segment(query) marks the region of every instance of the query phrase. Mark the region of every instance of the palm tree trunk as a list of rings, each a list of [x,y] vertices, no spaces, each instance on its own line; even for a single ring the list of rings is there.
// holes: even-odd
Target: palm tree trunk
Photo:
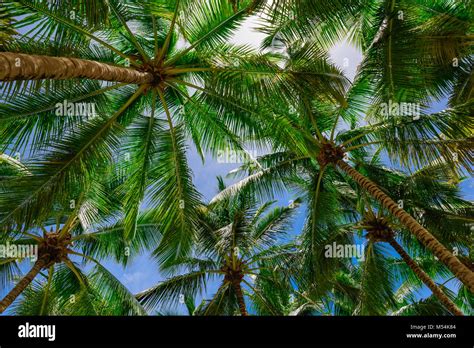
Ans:
[[[240,283],[234,283],[233,286],[234,290],[236,294],[240,311],[241,315],[244,316],[248,316],[248,314],[246,310],[246,307],[244,298],[242,290]]]
[[[24,54],[8,52],[0,52],[0,81],[31,80],[51,79],[58,80],[63,80],[77,78],[84,78],[96,80],[110,81],[137,84],[143,84],[153,82],[153,75],[149,73],[140,71],[133,69],[115,66],[99,62],[74,58],[45,56]]]
[[[464,316],[463,312],[453,303],[435,283],[415,262],[410,256],[403,248],[394,238],[387,239],[387,241],[397,252],[402,258],[405,262],[410,268],[417,276],[432,292],[445,307],[453,314],[457,316]]]
[[[470,270],[456,257],[447,249],[427,230],[405,211],[402,209],[374,183],[359,173],[344,161],[340,160],[335,164],[354,180],[374,198],[378,201],[394,216],[401,221],[406,228],[413,234],[414,234],[423,245],[433,252],[433,254],[447,266],[457,278],[465,284],[470,291],[474,293],[474,273]]]
[[[46,265],[46,261],[43,257],[37,260],[32,268],[0,302],[0,313],[3,313],[13,302],[25,289],[32,281],[42,269]]]

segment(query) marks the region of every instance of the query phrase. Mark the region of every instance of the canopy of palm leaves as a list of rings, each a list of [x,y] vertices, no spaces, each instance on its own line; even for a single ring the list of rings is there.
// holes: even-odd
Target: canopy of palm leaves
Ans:
[[[291,207],[280,207],[272,208],[273,202],[258,203],[253,195],[245,193],[213,205],[203,206],[200,213],[199,242],[195,246],[193,257],[181,259],[163,270],[171,273],[172,277],[136,296],[148,309],[172,303],[177,304],[178,298],[194,298],[198,295],[202,295],[209,280],[219,281],[220,285],[211,299],[205,302],[194,311],[200,315],[233,315],[236,311],[247,316],[247,307],[244,294],[249,292],[265,305],[268,312],[276,314],[271,303],[266,301],[268,294],[254,283],[256,276],[263,277],[268,281],[273,280],[269,277],[274,273],[285,274],[287,262],[295,252],[290,244],[283,246],[277,245],[289,227],[293,213],[299,202],[295,201]],[[223,181],[219,177],[219,190],[225,189]],[[272,283],[274,290],[278,289],[281,281]],[[289,281],[288,274],[285,281]]]
[[[466,1],[436,0],[319,1],[281,0],[111,0],[107,1],[3,0],[0,12],[0,225],[2,241],[37,244],[44,251],[51,241],[61,246],[59,255],[43,257],[33,281],[15,283],[25,291],[10,309],[18,314],[145,314],[144,309],[98,261],[113,259],[126,267],[130,248],[134,255],[150,250],[167,280],[137,295],[145,309],[162,309],[184,297],[190,314],[295,315],[303,314],[410,315],[450,313],[435,296],[420,299],[421,282],[382,240],[370,236],[370,212],[393,231],[393,239],[437,284],[444,295],[467,315],[472,313],[474,281],[472,253],[473,203],[463,199],[459,188],[466,175],[472,175],[473,120],[472,115],[472,10]],[[203,160],[227,150],[245,154],[245,164],[233,173],[244,175],[242,181],[228,187],[219,179],[219,192],[207,205],[195,184],[187,155],[191,144]],[[364,55],[353,82],[329,59],[329,48],[344,39],[357,46]],[[259,17],[260,31],[266,35],[260,48],[232,44],[232,36],[248,19]],[[364,261],[324,257],[324,247],[332,242],[354,244],[362,241],[367,236]],[[2,288],[7,288],[18,273],[18,259],[1,262]],[[294,207],[272,208],[273,200],[288,189],[303,200]],[[93,113],[59,112],[58,105],[93,104]],[[306,216],[303,231],[296,231],[288,219],[298,207]],[[405,103],[418,106],[416,115],[392,114],[391,105]],[[94,265],[95,269],[81,271],[71,255]],[[255,160],[246,150],[251,146],[268,152]],[[446,101],[447,109],[433,114],[431,104]],[[206,292],[213,280],[220,284],[214,295]],[[456,291],[441,284],[450,280],[454,273]],[[77,306],[68,306],[65,298],[77,295]],[[199,296],[205,299],[199,306],[193,305]],[[287,231],[291,239],[278,238]]]

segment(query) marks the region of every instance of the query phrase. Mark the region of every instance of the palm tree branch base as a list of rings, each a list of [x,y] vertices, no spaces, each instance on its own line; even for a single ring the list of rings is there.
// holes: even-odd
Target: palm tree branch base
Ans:
[[[142,84],[151,83],[154,78],[152,73],[123,67],[115,66],[109,64],[77,58],[57,57],[24,54],[9,52],[0,52],[0,81],[31,80],[49,79],[64,80],[76,78],[84,78],[96,80],[120,82],[135,84]]]

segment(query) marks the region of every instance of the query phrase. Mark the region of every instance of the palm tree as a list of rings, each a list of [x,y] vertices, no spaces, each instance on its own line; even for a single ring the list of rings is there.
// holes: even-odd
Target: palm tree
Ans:
[[[289,153],[277,153],[263,156],[257,159],[261,166],[257,168],[252,164],[246,164],[233,174],[250,172],[251,175],[229,188],[213,202],[218,203],[220,198],[236,192],[256,192],[262,197],[272,196],[274,190],[279,190],[286,186],[294,189],[306,198],[307,214],[306,224],[299,242],[303,251],[299,267],[290,274],[305,275],[301,285],[301,289],[311,289],[315,301],[332,289],[335,275],[342,268],[351,268],[350,259],[327,259],[324,254],[324,247],[334,242],[353,245],[357,244],[352,229],[355,224],[363,229],[370,229],[367,223],[358,223],[364,216],[364,210],[370,200],[357,186],[353,187],[344,182],[348,179],[336,171],[328,170],[323,180],[318,180],[318,165],[305,158],[299,158]],[[410,175],[384,168],[376,155],[369,161],[363,157],[368,155],[364,150],[358,149],[353,154],[357,170],[363,173],[394,196],[406,210],[418,216],[423,216],[423,224],[430,227],[437,239],[459,254],[463,261],[472,243],[471,225],[472,203],[460,198],[459,189],[452,181],[453,174],[449,172],[449,164],[435,165],[428,166]],[[384,306],[390,299],[394,282],[387,279],[389,265],[382,266],[384,257],[389,251],[371,244],[366,247],[366,255],[373,255],[376,261],[366,263],[373,266],[370,273],[374,276],[366,288],[373,294],[374,302]],[[394,238],[385,239],[398,251],[420,278],[452,312],[458,314],[462,313],[449,298],[445,296],[427,274],[418,267]],[[403,243],[418,254],[427,252],[407,233],[405,226],[390,219],[385,221],[390,221],[389,237],[393,237],[395,230],[401,232]],[[371,225],[379,225],[378,220],[383,218],[369,214]],[[438,273],[429,273],[446,277],[443,267],[438,267]],[[383,307],[366,313],[383,314]],[[379,213],[385,210],[375,201],[373,201]],[[386,298],[379,298],[384,293],[388,294]],[[384,223],[380,227],[389,225]]]
[[[378,177],[378,182],[383,181],[386,188],[391,192],[396,192],[400,202],[407,205],[408,209],[422,218],[424,225],[428,226],[442,242],[453,250],[461,250],[461,254],[469,251],[472,240],[472,235],[470,231],[472,224],[471,216],[473,208],[472,203],[461,199],[459,195],[459,189],[452,181],[452,173],[449,178],[445,175],[447,164],[426,166],[410,175],[405,175],[376,167],[372,164],[362,163],[359,169],[372,172],[372,177]],[[395,237],[399,235],[402,242],[408,245],[414,254],[419,254],[417,243],[413,243],[407,235],[403,225],[398,224],[387,216],[379,206],[375,213],[367,198],[362,195],[358,205],[361,210],[361,219],[358,228],[366,231],[366,237],[370,244],[382,242],[390,244],[416,276],[433,292],[433,296],[451,313],[455,315],[463,315],[463,313],[422,268],[415,261]],[[464,256],[459,258],[463,260],[468,256]],[[468,313],[472,310],[468,309]]]
[[[339,157],[348,152],[354,156],[364,150],[363,146],[355,145],[344,150],[340,149],[334,152],[330,145],[324,145],[324,155],[318,155],[316,162],[313,154],[301,151],[303,144],[296,149],[287,152],[283,146],[279,144],[282,151],[258,159],[260,166],[250,163],[241,169],[248,172],[250,176],[241,182],[230,187],[220,195],[216,196],[216,201],[223,197],[240,189],[244,186],[253,184],[261,180],[262,189],[257,189],[261,194],[265,194],[274,189],[269,182],[274,184],[287,174],[292,175],[298,170],[303,170],[305,174],[312,177],[312,183],[307,189],[313,193],[315,214],[320,214],[322,209],[327,209],[327,205],[318,206],[318,200],[324,176],[331,176],[336,174],[328,166],[326,155]],[[392,213],[397,212],[393,216],[398,217],[404,227],[413,233],[415,224],[406,224],[407,221],[416,221],[412,218],[403,218],[409,214],[401,206],[388,196],[385,192],[393,192],[387,188],[381,189],[370,177],[370,172],[366,172],[365,177],[343,160],[338,160],[337,168],[345,168],[344,172],[362,187],[387,210]],[[376,126],[366,126],[362,131],[369,133],[372,128],[372,136],[383,139],[380,143],[380,152],[388,143],[387,148],[400,141],[393,138],[393,132],[399,132],[402,127],[409,133],[421,126],[413,126],[413,122],[405,120],[406,124],[401,127],[393,126],[392,121],[382,122]],[[449,250],[438,241],[439,236],[434,236],[430,233],[420,223],[416,222],[415,236],[441,260],[442,255],[452,254]],[[454,125],[454,120],[459,120],[463,117],[467,117],[466,108],[457,108],[437,114],[432,114],[427,121],[429,127],[435,127],[430,122],[441,116],[444,122]],[[464,276],[473,273],[459,260],[459,265],[453,268],[453,264],[447,264],[451,271],[472,290],[469,284]],[[358,129],[356,132],[351,130],[339,133],[338,138],[344,139],[362,130]],[[285,146],[292,143],[290,142],[297,137],[284,136]],[[311,126],[302,122],[298,127],[301,131]],[[449,165],[442,165],[443,170],[453,173]],[[323,124],[318,127],[323,131],[330,128]],[[274,135],[277,127],[272,127]],[[469,145],[465,142],[466,152]],[[420,232],[424,237],[420,239]],[[444,250],[441,256],[440,249]],[[292,121],[296,123],[294,116]],[[287,133],[286,129],[281,133]]]
[[[384,214],[383,208],[368,199],[362,191],[358,194],[362,196],[358,199],[357,206],[360,211],[361,221],[356,224],[356,228],[366,232],[365,237],[368,242],[366,247],[366,260],[360,268],[362,272],[361,279],[365,280],[367,293],[377,282],[386,284],[391,268],[399,268],[399,278],[405,278],[401,283],[410,287],[400,288],[400,292],[408,293],[407,289],[411,287],[413,292],[423,282],[433,293],[428,302],[432,304],[436,302],[442,305],[447,313],[460,316],[465,315],[458,305],[463,306],[466,313],[472,313],[472,307],[464,305],[462,300],[456,298],[452,291],[441,285],[436,284],[432,277],[437,277],[446,279],[449,275],[444,268],[436,267],[434,259],[426,259],[428,256],[418,243],[412,239],[403,226]],[[425,167],[420,170],[408,175],[378,167],[372,163],[361,163],[359,170],[370,172],[370,176],[385,187],[404,203],[407,209],[423,219],[423,224],[430,227],[440,241],[454,250],[462,250],[461,253],[468,252],[472,241],[472,236],[469,232],[472,225],[472,203],[461,199],[459,195],[459,190],[445,174],[447,165],[434,165]],[[388,243],[401,257],[405,264],[413,273],[408,273],[400,268],[396,263],[386,264],[383,260],[389,252],[380,247],[376,247],[376,243]],[[402,243],[406,245],[432,276],[425,272],[419,264],[403,247]],[[396,307],[391,310],[397,313],[403,311],[408,314],[409,304],[405,303],[402,311],[399,300]],[[418,315],[435,315],[438,310],[435,306],[430,314],[427,307]],[[379,274],[386,279],[371,275],[377,274],[377,269],[385,269]],[[464,296],[462,286],[458,291],[458,296]],[[401,294],[394,294],[393,299],[400,298]],[[375,205],[378,212],[372,211]],[[377,259],[374,263],[368,258]],[[376,295],[367,295],[375,298]],[[387,288],[387,294],[391,293]],[[410,313],[416,314],[416,310]],[[361,302],[360,306],[365,307]],[[413,274],[416,278],[412,279]]]
[[[258,180],[263,176],[270,178],[279,175],[280,171],[285,172],[302,162],[309,170],[308,163],[312,162],[311,168],[316,175],[313,189],[317,198],[322,178],[332,165],[346,174],[365,190],[395,217],[429,249],[472,291],[474,290],[472,280],[473,273],[434,236],[408,213],[394,200],[388,196],[387,191],[362,174],[348,163],[349,155],[365,149],[369,151],[375,146],[374,153],[386,152],[392,158],[398,158],[404,163],[414,164],[410,158],[413,156],[415,164],[448,162],[451,168],[449,172],[458,172],[457,166],[463,164],[468,171],[470,161],[469,150],[471,142],[470,135],[471,120],[469,112],[472,103],[466,103],[438,113],[422,115],[418,121],[402,116],[387,119],[376,124],[356,128],[356,120],[352,114],[353,110],[342,110],[332,107],[323,101],[318,100],[311,104],[304,102],[299,114],[291,114],[287,107],[287,115],[278,115],[269,128],[271,132],[269,137],[274,143],[274,147],[278,152],[268,158],[269,167],[249,165],[252,176],[224,192],[222,196],[233,191],[241,185]],[[440,128],[453,137],[457,134],[458,139],[448,141],[436,139]],[[361,98],[359,87],[355,84],[349,92],[349,105],[356,104],[351,102],[351,98]],[[339,122],[347,119],[352,125],[351,129],[335,132]],[[451,156],[455,148],[458,154],[454,163]],[[283,106],[274,106],[281,110]]]
[[[95,270],[89,274],[81,274],[83,281],[79,281],[76,275],[66,265],[62,264],[57,267],[52,275],[40,274],[45,279],[35,279],[23,292],[19,300],[12,304],[8,311],[10,314],[32,316],[58,316],[73,315],[77,316],[100,315],[110,316],[139,315],[144,315],[145,311],[136,302],[125,287],[121,284],[111,275],[100,270]]]
[[[380,212],[375,213],[369,209],[361,222],[360,227],[367,231],[366,237],[371,245],[373,243],[384,242],[390,244],[408,266],[425,285],[432,291],[434,296],[454,315],[463,316],[463,312],[452,302],[436,284],[429,275],[424,272],[416,263],[399,243],[395,239],[396,234],[388,219]]]
[[[123,308],[123,313],[142,315],[146,313],[126,288],[97,260],[91,256],[84,254],[75,248],[75,244],[82,245],[88,240],[93,242],[87,247],[96,252],[100,249],[110,251],[114,248],[116,253],[124,254],[123,242],[119,241],[123,237],[123,224],[121,228],[122,235],[120,236],[120,225],[113,225],[107,228],[102,228],[90,234],[75,234],[84,232],[77,222],[70,222],[74,219],[68,218],[66,221],[62,220],[60,229],[48,232],[43,228],[44,233],[42,237],[33,231],[20,233],[25,236],[11,240],[4,238],[3,245],[7,242],[18,247],[22,245],[36,246],[38,251],[34,265],[15,285],[0,302],[0,313],[4,312],[24,291],[30,291],[24,300],[28,302],[28,298],[38,296],[38,284],[28,287],[43,270],[48,270],[47,282],[42,284],[41,295],[43,299],[41,310],[38,314],[46,314],[45,309],[48,303],[56,302],[61,300],[52,297],[61,296],[63,300],[75,294],[80,298],[86,296],[85,302],[93,299],[87,298],[96,293],[98,288],[105,295],[113,299],[116,303],[110,302],[111,308],[119,303]],[[18,255],[18,257],[12,257],[1,263],[3,276],[10,280],[12,273],[7,272],[13,268],[18,268],[17,264],[24,260],[27,256]],[[94,271],[90,278],[83,273],[71,258],[75,256],[82,257],[88,261],[92,261],[95,267]],[[150,235],[156,234],[156,227],[152,228],[141,219],[138,231],[142,235],[141,242],[150,242]],[[72,274],[81,288],[69,293],[74,285],[74,280],[70,279]],[[70,271],[69,278],[65,278],[64,266]],[[72,282],[71,286],[63,286]],[[90,285],[93,281],[97,285]],[[85,304],[80,300],[82,304],[78,308]],[[66,302],[61,302],[63,306]]]
[[[469,153],[472,142],[472,119],[466,111],[472,109],[469,88],[471,84],[472,54],[468,43],[472,41],[472,13],[464,3],[439,0],[431,2],[406,0],[386,0],[371,4],[359,1],[339,2],[328,5],[312,1],[279,0],[269,7],[266,14],[271,18],[273,26],[264,28],[269,35],[265,43],[269,46],[277,40],[282,46],[287,46],[289,60],[303,54],[287,44],[300,40],[308,43],[308,37],[313,37],[317,47],[312,49],[313,56],[303,52],[308,61],[335,42],[346,36],[362,50],[364,56],[353,85],[346,94],[347,101],[342,108],[334,108],[329,115],[332,125],[328,130],[321,119],[321,109],[310,110],[315,98],[297,98],[300,116],[309,118],[303,125],[299,124],[298,131],[308,130],[305,138],[309,144],[305,146],[300,142],[293,144],[293,151],[317,160],[323,169],[332,164],[346,173],[397,218],[460,279],[474,293],[474,274],[426,229],[407,213],[379,187],[359,173],[343,160],[344,153],[359,147],[375,147],[386,151],[392,160],[398,160],[402,165],[419,167],[441,158],[452,163],[453,168],[471,171],[472,157]],[[451,109],[439,115],[444,118],[435,120],[436,116],[423,113],[415,118],[392,115],[391,105],[405,103],[416,105],[421,109],[432,101],[449,97]],[[364,114],[368,122],[378,121],[375,125],[358,128],[336,137],[336,130],[341,127],[341,118],[347,122],[349,127],[354,126]],[[287,133],[280,142],[284,144],[291,138]],[[294,116],[285,125],[295,122]],[[447,39],[451,43],[444,46]]]
[[[193,257],[180,260],[170,267],[165,267],[173,276],[157,285],[138,294],[137,298],[148,309],[161,305],[171,304],[181,298],[194,298],[204,290],[209,280],[222,279],[220,285],[212,299],[201,305],[194,311],[194,315],[233,315],[237,310],[243,317],[248,315],[243,286],[247,287],[250,295],[259,298],[269,312],[275,314],[275,310],[267,299],[267,293],[251,284],[258,277],[263,277],[268,281],[273,280],[265,275],[276,272],[284,275],[286,263],[294,251],[291,244],[283,245],[276,244],[287,231],[295,207],[300,203],[297,199],[292,207],[281,207],[271,208],[275,202],[271,201],[261,204],[252,195],[244,194],[224,200],[216,205],[203,206],[199,236],[199,242],[195,247]],[[225,188],[223,180],[219,177],[219,191]],[[281,282],[274,282],[273,286],[278,287]]]
[[[150,213],[142,212],[137,221],[137,232],[133,240],[126,239],[124,222],[117,213],[120,207],[120,202],[116,196],[110,194],[117,182],[108,182],[104,173],[102,182],[95,182],[87,191],[79,193],[79,201],[57,202],[49,218],[42,224],[36,227],[11,230],[1,236],[2,245],[13,245],[19,250],[24,250],[24,246],[33,248],[34,254],[16,253],[2,261],[0,271],[3,286],[7,286],[18,274],[19,264],[27,258],[35,259],[33,266],[15,285],[0,302],[0,313],[5,311],[24,291],[29,291],[27,298],[39,296],[38,286],[42,287],[40,292],[43,299],[40,314],[45,314],[47,303],[59,303],[57,298],[52,298],[58,294],[64,299],[78,291],[81,298],[85,296],[86,302],[97,296],[98,288],[101,295],[111,299],[110,308],[118,304],[124,307],[121,313],[138,314],[146,314],[130,293],[97,259],[113,258],[125,265],[131,257],[148,248],[157,247],[159,240],[159,227]],[[5,192],[12,177],[27,177],[34,182],[35,178],[28,166],[3,155],[0,159],[0,195]],[[74,261],[74,257],[92,263],[95,267],[89,278],[83,274]],[[62,293],[57,285],[64,285],[64,278],[72,276],[76,276],[75,282],[80,285],[80,289],[64,286]],[[30,285],[43,271],[47,270],[46,282]]]
[[[123,185],[126,236],[133,240],[141,204],[146,200],[162,224],[163,240],[159,249],[164,263],[186,255],[192,247],[200,197],[192,182],[185,155],[187,139],[191,138],[202,157],[206,150],[215,155],[221,150],[243,150],[244,140],[260,138],[263,131],[258,115],[262,98],[275,98],[286,91],[275,88],[281,85],[300,85],[309,90],[316,89],[327,95],[337,95],[341,77],[331,65],[323,63],[317,71],[284,70],[279,67],[276,55],[255,52],[247,47],[231,45],[226,42],[239,24],[261,5],[259,1],[208,0],[204,1],[179,0],[122,2],[114,0],[103,4],[76,1],[70,6],[53,2],[19,0],[6,4],[6,10],[17,19],[13,28],[29,25],[31,30],[3,48],[0,54],[2,97],[6,102],[0,111],[0,149],[15,152],[28,147],[29,157],[39,163],[35,169],[38,181],[23,192],[15,191],[15,195],[1,198],[0,224],[5,229],[39,224],[47,217],[53,201],[71,196],[72,187],[86,187],[94,177],[94,168],[105,163],[111,163],[127,172],[128,181]],[[87,120],[82,117],[58,117],[58,104],[90,103],[94,105],[97,117]],[[93,15],[98,10],[102,11],[102,20]],[[76,110],[69,116],[80,116]],[[306,76],[304,81],[297,81],[300,76]]]
[[[366,288],[359,286],[362,276],[362,268],[358,267],[338,272],[337,276],[334,283],[334,288],[327,300],[323,299],[317,302],[313,300],[300,299],[300,303],[311,302],[319,304],[315,306],[309,307],[308,315],[333,315],[340,316],[361,315],[361,310],[364,311],[370,310],[366,314],[370,313],[373,309],[377,315],[402,316],[446,316],[451,314],[446,308],[434,295],[421,299],[416,294],[416,287],[410,283],[404,283],[394,290],[390,301],[377,304],[367,298],[364,294]],[[450,298],[455,298],[449,289],[443,288]],[[312,296],[309,291],[304,297]]]

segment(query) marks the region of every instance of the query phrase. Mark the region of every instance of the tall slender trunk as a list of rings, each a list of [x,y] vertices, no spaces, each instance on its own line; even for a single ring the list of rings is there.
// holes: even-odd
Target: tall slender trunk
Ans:
[[[410,256],[403,248],[394,238],[387,239],[387,241],[397,252],[402,258],[405,262],[410,268],[417,276],[432,292],[445,307],[453,314],[457,316],[464,316],[463,312],[453,303],[435,283],[415,262]]]
[[[427,230],[405,211],[402,209],[374,183],[359,173],[353,168],[342,160],[338,160],[335,164],[353,179],[373,197],[378,201],[394,216],[401,221],[406,228],[413,234],[414,234],[423,245],[433,252],[433,254],[447,266],[457,278],[465,284],[470,291],[474,293],[474,273],[470,270],[456,257],[447,249]]]
[[[7,52],[0,52],[0,81],[31,80],[51,79],[60,80],[79,78],[137,84],[143,84],[153,82],[153,75],[149,73],[129,68],[119,67],[99,62],[75,58],[59,57],[55,57]]]
[[[241,315],[244,316],[248,316],[248,314],[246,308],[245,302],[242,289],[240,283],[233,283],[233,287],[236,294]]]
[[[0,302],[0,313],[3,313],[13,302],[26,288],[32,281],[42,269],[46,265],[46,261],[43,257],[37,260],[32,268]]]

